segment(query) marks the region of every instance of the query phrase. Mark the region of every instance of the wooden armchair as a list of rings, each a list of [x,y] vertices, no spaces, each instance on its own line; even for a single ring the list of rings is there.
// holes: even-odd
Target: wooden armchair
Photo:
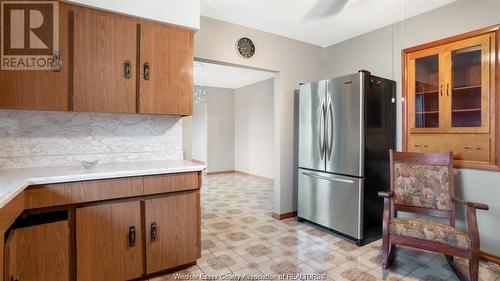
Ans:
[[[440,253],[445,255],[448,262],[457,275],[462,280],[468,280],[453,262],[453,256],[467,258],[469,261],[470,281],[478,281],[480,243],[476,215],[476,209],[489,210],[488,206],[484,204],[463,201],[455,197],[455,190],[452,153],[400,153],[390,150],[390,192],[379,192],[379,196],[384,198],[383,227],[383,265],[385,270],[390,267],[396,245],[402,245]],[[461,204],[467,207],[467,232],[455,228],[456,204]],[[397,211],[449,219],[449,224],[415,218],[397,218]]]

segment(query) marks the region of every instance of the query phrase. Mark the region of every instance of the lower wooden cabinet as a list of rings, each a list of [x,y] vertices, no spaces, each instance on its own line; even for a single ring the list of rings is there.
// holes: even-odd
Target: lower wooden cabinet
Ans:
[[[76,210],[76,217],[77,281],[122,281],[140,277],[143,273],[143,251],[141,235],[141,218],[140,201],[133,201],[122,203],[111,203],[88,207],[80,208]]]
[[[77,281],[120,281],[138,278],[144,275],[159,272],[196,261],[200,256],[200,199],[199,190],[180,193],[176,193],[163,197],[119,203],[107,203],[94,206],[80,208],[76,209],[76,223]],[[146,242],[143,248],[142,229],[146,229]],[[144,203],[144,220],[141,220],[141,203]],[[146,257],[146,272],[144,272],[144,250]]]
[[[172,174],[66,183],[30,187],[0,210],[2,221],[2,228],[7,238],[4,248],[4,262],[0,261],[0,274],[4,280],[35,281],[118,281],[144,279],[156,273],[195,263],[201,254],[201,214],[200,199],[201,175],[199,171]]]
[[[66,281],[70,279],[69,271],[70,267],[69,248],[69,233],[68,220],[18,228],[11,231],[4,247],[4,280],[35,281]]]
[[[146,246],[146,269],[148,274],[168,269],[195,261],[200,257],[200,198],[199,191],[192,191],[194,192],[183,193],[165,197],[147,200],[145,202]]]

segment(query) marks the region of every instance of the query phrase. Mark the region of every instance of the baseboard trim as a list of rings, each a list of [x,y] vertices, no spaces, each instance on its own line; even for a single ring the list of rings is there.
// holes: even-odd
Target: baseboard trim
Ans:
[[[481,251],[480,254],[480,259],[485,261],[494,263],[498,265],[500,265],[500,256],[497,256],[493,254],[488,253]]]
[[[252,174],[236,170],[229,170],[225,171],[221,171],[211,172],[207,172],[207,175],[213,175],[224,174],[228,174],[232,173],[239,174],[247,176],[249,176],[265,180],[273,181],[273,179],[265,177]],[[196,161],[192,160],[190,161],[194,162]]]
[[[279,214],[273,213],[272,217],[278,220],[282,220],[290,218],[295,217],[297,216],[297,212],[295,211],[296,212],[292,212],[281,214]]]
[[[211,172],[207,172],[207,175],[213,175],[224,174],[228,174],[235,173],[235,171],[233,170],[228,170],[226,171],[221,171]]]
[[[191,158],[191,162],[192,162],[200,164],[205,165],[205,162],[200,160],[192,159]]]
[[[266,177],[253,174],[237,170],[236,170],[233,172],[240,174],[253,177],[258,178],[265,180],[273,181],[273,179],[271,178]]]

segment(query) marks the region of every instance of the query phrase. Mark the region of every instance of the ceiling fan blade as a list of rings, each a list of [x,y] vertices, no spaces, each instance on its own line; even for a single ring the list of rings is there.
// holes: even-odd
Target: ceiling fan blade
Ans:
[[[320,19],[336,15],[336,14],[340,13],[345,6],[350,0],[317,0],[313,7],[311,8],[305,16],[304,19],[309,20]]]

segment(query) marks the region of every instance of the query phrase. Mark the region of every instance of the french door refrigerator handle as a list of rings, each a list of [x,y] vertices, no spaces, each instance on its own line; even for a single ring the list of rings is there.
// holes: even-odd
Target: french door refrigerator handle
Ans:
[[[329,122],[327,122],[328,134],[327,139],[326,137],[327,143],[327,158],[328,162],[331,159],[333,151],[334,135],[335,124],[334,123],[334,118],[332,102],[331,98],[328,95],[327,102],[327,116],[326,120],[328,121],[329,119]]]
[[[325,109],[325,98],[323,97],[322,101],[321,99],[320,107],[318,111],[318,115],[320,116],[318,126],[319,137],[318,139],[320,150],[320,158],[322,161],[325,154],[325,120],[326,116]]]
[[[315,178],[320,179],[326,180],[339,182],[344,183],[348,183],[352,184],[355,182],[351,180],[349,180],[336,178],[324,176],[314,174],[305,172],[302,172],[302,174],[307,176]]]

